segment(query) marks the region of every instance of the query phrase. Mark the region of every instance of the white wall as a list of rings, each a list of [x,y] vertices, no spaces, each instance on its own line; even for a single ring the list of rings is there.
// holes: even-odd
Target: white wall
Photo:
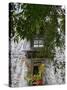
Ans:
[[[27,73],[28,68],[27,67],[25,63],[26,62],[28,62],[27,58],[26,58],[24,50],[30,50],[30,41],[29,43],[26,39],[24,40],[19,41],[19,43],[18,44],[13,42],[13,40],[11,44],[12,44],[12,49],[11,47],[12,51],[12,56],[11,54],[12,60],[11,58],[12,64],[12,80],[13,82],[12,86],[27,86],[27,83],[25,79],[24,78],[24,77]],[[54,60],[55,61],[49,61],[47,58],[45,63],[46,67],[46,70],[43,78],[45,82],[46,85],[61,84],[65,83],[66,82],[62,80],[65,79],[64,76],[65,78],[64,74],[65,76],[65,72],[64,68],[66,67],[61,68],[62,64],[63,65],[65,61],[64,50],[61,51],[63,52],[60,52],[60,48],[56,48],[56,54]],[[19,80],[17,80],[18,78],[18,74],[19,76]],[[21,63],[23,60],[23,64]],[[15,70],[14,72],[14,68],[15,66]],[[56,73],[55,71],[56,69]],[[22,80],[21,78],[22,76]]]

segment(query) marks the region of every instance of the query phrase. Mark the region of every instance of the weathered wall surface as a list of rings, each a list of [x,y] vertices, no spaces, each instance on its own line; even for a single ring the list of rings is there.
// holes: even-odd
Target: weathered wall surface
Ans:
[[[59,48],[56,48],[56,55],[54,59],[54,61],[48,61],[47,59],[46,64],[46,71],[45,76],[46,84],[50,85],[57,84],[64,84],[65,82],[65,58],[64,49],[62,49],[62,53]]]
[[[29,63],[25,55],[24,49],[25,50],[29,50],[30,48],[30,43],[25,40],[23,40],[18,43],[18,44],[13,42],[12,40],[11,45],[12,46],[11,49],[11,64],[12,62],[11,66],[12,64],[11,71],[12,75],[11,73],[12,80],[12,87],[29,86],[27,85],[27,81],[23,78],[27,75],[28,68],[26,64],[27,63]],[[64,79],[65,75],[65,64],[64,66],[65,62],[64,58],[65,60],[64,56],[65,58],[64,54],[64,50],[63,49],[61,53],[59,48],[57,49],[56,47],[56,55],[53,62],[50,62],[47,58],[46,62],[45,66],[46,64],[46,71],[45,71],[43,79],[46,85],[60,84],[64,84],[65,82],[65,77]]]

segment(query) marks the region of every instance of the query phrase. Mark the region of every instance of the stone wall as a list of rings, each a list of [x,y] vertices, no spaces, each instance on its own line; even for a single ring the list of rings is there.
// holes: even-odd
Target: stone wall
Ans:
[[[55,57],[53,61],[46,60],[46,67],[45,78],[46,84],[50,85],[57,84],[64,84],[65,82],[65,55],[64,50],[63,48],[61,52],[60,48],[56,48],[56,53]]]
[[[24,52],[24,48],[26,50],[30,49],[30,43],[25,40],[23,41],[24,40],[20,41],[18,42],[20,43],[14,43],[14,41],[11,42],[11,71],[12,83],[12,87],[29,86],[27,85],[27,81],[24,79],[27,74],[28,68],[26,63],[29,63],[30,60],[27,59],[25,55],[26,52]],[[43,81],[45,82],[45,85],[61,84],[63,84],[65,83],[65,55],[64,57],[65,53],[64,55],[64,50],[62,50],[62,53],[59,48],[56,48],[56,53],[55,57],[53,61],[46,59],[45,65],[47,66],[45,66],[46,70],[44,73]]]

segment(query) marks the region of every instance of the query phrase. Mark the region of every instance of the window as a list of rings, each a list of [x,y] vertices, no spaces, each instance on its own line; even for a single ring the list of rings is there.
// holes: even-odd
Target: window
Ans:
[[[42,39],[35,39],[33,44],[34,44],[35,49],[37,47],[43,47],[44,45],[44,44]]]

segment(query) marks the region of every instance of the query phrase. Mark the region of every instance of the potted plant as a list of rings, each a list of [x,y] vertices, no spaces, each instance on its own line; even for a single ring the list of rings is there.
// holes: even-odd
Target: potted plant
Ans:
[[[24,78],[27,80],[29,86],[34,85],[42,85],[43,83],[42,77],[44,70],[44,64],[41,64],[39,67],[39,73],[34,75],[28,73],[27,77]]]
[[[33,85],[32,84],[32,75],[27,75],[29,76],[25,77],[25,80],[27,80],[29,86]]]

